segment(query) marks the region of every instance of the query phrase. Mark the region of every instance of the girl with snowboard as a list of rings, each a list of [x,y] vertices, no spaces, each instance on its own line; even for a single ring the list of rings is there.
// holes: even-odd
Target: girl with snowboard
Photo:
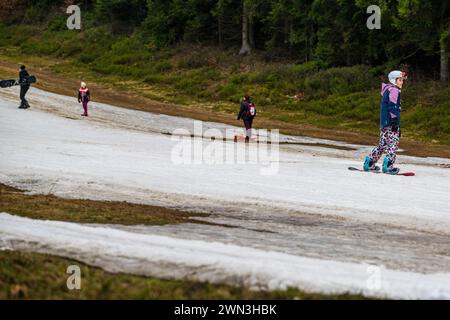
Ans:
[[[240,111],[237,120],[243,120],[246,131],[246,136],[245,141],[247,144],[250,140],[252,135],[252,127],[253,121],[256,116],[256,110],[255,106],[251,100],[250,96],[246,95],[245,95],[241,104]],[[235,142],[237,140],[236,136],[235,138]]]
[[[381,157],[383,153],[387,153],[383,163],[382,172],[389,174],[398,174],[400,170],[394,167],[400,137],[401,137],[400,121],[401,109],[401,91],[404,80],[407,78],[404,72],[398,71],[392,71],[389,75],[389,84],[382,83],[381,97],[380,137],[379,145],[373,149],[370,155],[365,158],[364,167],[364,171],[379,171],[380,169],[376,164]]]
[[[81,82],[81,86],[78,93],[78,102],[83,104],[84,114],[81,115],[84,116],[88,117],[88,104],[90,101],[90,92],[85,82]]]

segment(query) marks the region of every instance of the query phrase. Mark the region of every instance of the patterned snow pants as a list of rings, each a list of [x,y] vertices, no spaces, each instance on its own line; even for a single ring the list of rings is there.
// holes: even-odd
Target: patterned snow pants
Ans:
[[[383,153],[387,153],[387,157],[392,166],[395,162],[396,158],[396,154],[398,150],[399,140],[399,129],[395,133],[390,126],[387,128],[382,128],[380,132],[380,141],[378,147],[374,148],[370,156],[371,160],[373,164],[377,163],[382,156]]]

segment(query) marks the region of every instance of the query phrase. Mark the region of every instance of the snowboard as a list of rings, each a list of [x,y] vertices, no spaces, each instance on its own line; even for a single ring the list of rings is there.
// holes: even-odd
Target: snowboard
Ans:
[[[415,176],[415,173],[411,172],[406,172],[404,173],[400,172],[397,174],[395,174],[385,173],[391,175],[408,176]],[[364,170],[353,167],[349,167],[348,170],[352,171],[365,172]],[[379,174],[386,174],[381,171],[367,171],[369,172]]]
[[[11,87],[17,85],[18,85],[18,81],[16,80],[0,80],[0,87],[2,88],[6,88]]]
[[[34,83],[36,83],[37,80],[35,76],[30,76],[26,78],[26,81],[21,84],[18,80],[0,80],[0,88],[7,88],[18,85],[30,85]]]

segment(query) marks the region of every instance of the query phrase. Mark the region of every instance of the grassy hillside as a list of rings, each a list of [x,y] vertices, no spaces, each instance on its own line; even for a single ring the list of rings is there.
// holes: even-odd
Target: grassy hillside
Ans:
[[[308,293],[295,289],[272,291],[252,291],[245,288],[188,281],[166,280],[119,274],[111,274],[100,269],[88,266],[79,262],[57,257],[42,254],[21,252],[0,251],[0,299],[141,299],[162,299],[166,300],[193,299],[199,300],[234,299],[275,299],[334,300],[365,299],[359,295],[328,295]],[[67,276],[66,272],[67,266],[78,265],[81,270],[81,290],[69,291],[66,286]]]
[[[383,75],[394,66],[372,67],[361,65],[351,67],[329,68],[322,62],[298,64],[294,61],[274,62],[262,52],[243,57],[236,55],[237,49],[220,50],[216,48],[187,45],[179,45],[160,50],[140,34],[112,36],[106,28],[92,27],[82,32],[64,30],[64,19],[56,18],[49,22],[48,28],[29,25],[8,26],[0,25],[0,46],[2,54],[26,62],[27,57],[38,56],[54,59],[53,71],[96,82],[111,82],[124,86],[142,86],[150,89],[145,93],[153,99],[183,104],[198,102],[200,109],[207,103],[216,111],[234,112],[243,93],[252,95],[263,117],[295,123],[306,123],[327,128],[334,128],[374,134],[378,131],[379,107],[379,91]],[[450,144],[450,87],[435,81],[412,78],[407,84],[403,96],[403,135],[414,140],[446,144]]]

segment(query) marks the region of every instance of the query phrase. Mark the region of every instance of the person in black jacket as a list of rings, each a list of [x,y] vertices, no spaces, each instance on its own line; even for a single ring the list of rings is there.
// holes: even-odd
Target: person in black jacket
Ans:
[[[245,95],[241,104],[240,111],[237,120],[243,120],[246,131],[246,136],[245,141],[248,143],[252,135],[252,127],[253,121],[256,115],[256,109],[252,101],[251,100],[250,96],[246,95]]]
[[[21,67],[20,65],[19,75],[20,93],[21,105],[18,107],[21,109],[26,109],[30,108],[30,107],[27,100],[26,99],[26,95],[30,87],[30,85],[28,81],[29,75],[24,65],[22,65]]]

